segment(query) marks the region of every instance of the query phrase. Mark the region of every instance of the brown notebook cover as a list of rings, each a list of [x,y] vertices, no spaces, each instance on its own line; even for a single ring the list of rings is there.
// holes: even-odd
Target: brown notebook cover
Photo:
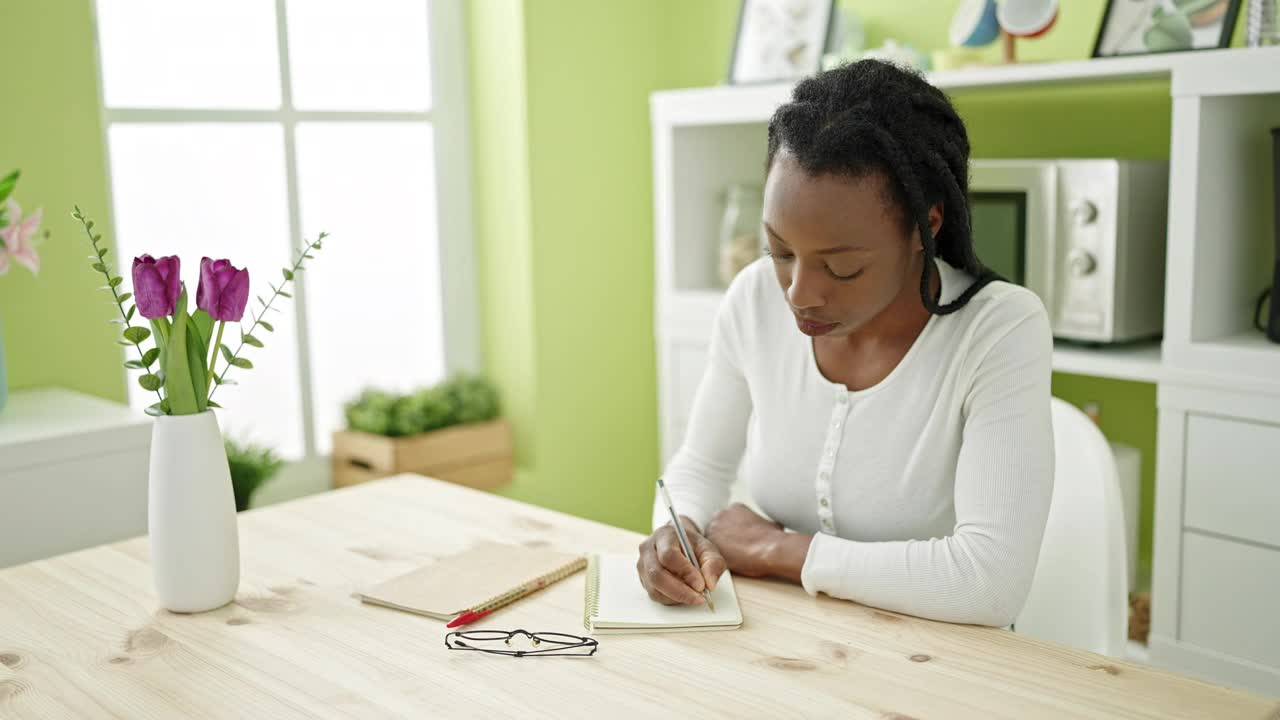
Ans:
[[[586,566],[585,556],[548,550],[481,541],[466,551],[439,559],[435,563],[391,579],[358,593],[362,601],[450,621],[461,613],[491,605],[501,606],[570,575]]]

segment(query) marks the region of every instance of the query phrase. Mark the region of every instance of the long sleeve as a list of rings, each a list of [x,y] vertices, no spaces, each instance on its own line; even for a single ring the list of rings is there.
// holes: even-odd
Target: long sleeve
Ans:
[[[711,517],[726,506],[746,444],[746,433],[752,407],[750,394],[742,365],[743,296],[747,273],[742,273],[728,291],[717,315],[708,352],[708,363],[695,395],[683,443],[664,473],[664,482],[678,511],[693,520],[701,528],[705,528]],[[670,515],[660,497],[655,497],[652,525],[655,529],[670,521]]]
[[[911,615],[944,621],[1000,626],[1011,624],[1023,605],[1034,575],[1052,492],[1054,459],[1050,406],[1052,342],[1047,319],[1042,307],[1024,317],[992,344],[977,365],[964,402],[964,422],[954,484],[955,527],[952,535],[926,540],[859,542],[820,533],[814,537],[802,571],[802,584],[811,595],[817,592]]]

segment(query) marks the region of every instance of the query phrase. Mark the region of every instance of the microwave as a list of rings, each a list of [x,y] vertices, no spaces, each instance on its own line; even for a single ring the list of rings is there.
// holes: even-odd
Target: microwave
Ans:
[[[978,160],[971,161],[970,200],[972,233],[976,254],[986,267],[1036,293],[1046,305],[1054,338],[1089,343],[1115,343],[1156,337],[1162,333],[1168,188],[1168,163],[1164,161],[1090,159]]]

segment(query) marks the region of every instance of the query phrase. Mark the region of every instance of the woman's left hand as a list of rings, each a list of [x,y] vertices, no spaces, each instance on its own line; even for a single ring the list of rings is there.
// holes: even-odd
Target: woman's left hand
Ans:
[[[762,517],[741,503],[735,503],[714,515],[706,529],[706,537],[712,541],[722,554],[731,572],[748,577],[763,577],[773,573],[768,561],[771,550],[786,533],[782,525]]]

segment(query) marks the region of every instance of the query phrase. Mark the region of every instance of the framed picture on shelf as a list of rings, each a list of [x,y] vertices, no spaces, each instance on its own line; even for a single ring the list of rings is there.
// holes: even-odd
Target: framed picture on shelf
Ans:
[[[835,0],[742,0],[730,67],[729,80],[730,84],[745,84],[794,81],[815,73],[820,69],[835,8]]]
[[[1228,47],[1242,0],[1108,0],[1093,52],[1093,57],[1109,57]]]

